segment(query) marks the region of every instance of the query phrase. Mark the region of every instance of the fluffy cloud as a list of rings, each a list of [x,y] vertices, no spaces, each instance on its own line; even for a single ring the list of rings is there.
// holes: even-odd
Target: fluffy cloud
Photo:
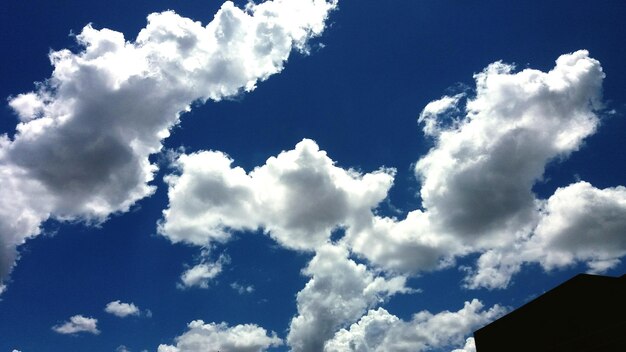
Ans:
[[[205,324],[202,320],[198,320],[191,322],[188,326],[189,330],[176,338],[176,345],[160,345],[157,352],[193,352],[218,351],[241,352],[257,352],[264,351],[268,348],[278,346],[282,344],[282,340],[277,337],[275,333],[268,334],[266,330],[253,324],[238,325],[230,327],[225,323],[218,324],[212,323]]]
[[[402,220],[374,217],[371,226],[358,231],[349,231],[346,237],[353,251],[386,269],[413,272],[447,266],[454,262],[454,258],[471,253],[481,253],[475,268],[467,268],[466,287],[505,288],[524,263],[538,262],[547,270],[572,264],[579,261],[588,263],[591,271],[601,271],[617,264],[626,251],[623,238],[626,232],[623,187],[600,190],[583,181],[560,189],[547,200],[540,199],[533,193],[533,185],[542,179],[546,165],[564,158],[581,147],[584,138],[594,133],[599,123],[597,112],[601,107],[601,86],[604,76],[599,62],[589,57],[585,50],[558,57],[555,68],[547,72],[528,69],[515,73],[513,66],[497,62],[475,75],[476,87],[475,96],[464,99],[463,95],[447,96],[426,106],[419,119],[424,125],[424,133],[435,139],[435,146],[416,163],[415,171],[422,184],[420,192],[423,210],[415,210]]]
[[[326,342],[324,347],[324,351],[332,352],[363,351],[376,351],[377,348],[384,350],[383,342],[389,330],[400,322],[399,318],[389,313],[384,308],[379,308],[376,310],[371,310],[356,323],[352,324],[348,329],[342,329],[337,332],[332,339]]]
[[[38,90],[11,97],[8,103],[20,118],[14,137],[0,134],[0,182],[3,186],[0,199],[0,280],[7,275],[17,256],[16,249],[26,239],[38,234],[41,223],[50,217],[60,220],[104,221],[111,213],[127,211],[136,201],[153,193],[154,186],[149,185],[157,166],[149,162],[149,156],[160,151],[170,129],[179,122],[179,118],[195,101],[218,100],[254,89],[257,83],[280,71],[292,50],[307,51],[307,40],[322,33],[328,14],[336,5],[336,0],[276,0],[247,6],[243,11],[229,1],[224,3],[211,22],[205,26],[170,11],[148,15],[148,23],[134,41],[127,41],[122,33],[107,29],[98,30],[88,25],[76,37],[81,50],[75,53],[67,49],[51,52],[50,59],[54,69],[51,77],[37,86]]]
[[[433,314],[427,311],[416,313],[410,321],[402,321],[382,308],[375,310],[370,310],[368,314],[361,318],[358,323],[352,324],[349,329],[343,329],[336,333],[333,339],[325,344],[324,351],[331,352],[365,351],[416,352],[442,348],[453,345],[461,345],[464,341],[464,337],[475,329],[495,319],[504,313],[504,309],[497,305],[487,310],[483,309],[483,304],[477,300],[465,303],[464,307],[456,312],[445,311],[437,314]],[[466,351],[472,351],[473,339],[467,339],[465,347]]]
[[[333,161],[313,141],[305,139],[296,145],[294,149],[269,158],[265,164],[248,173],[239,167],[231,167],[232,160],[222,152],[209,151],[180,156],[176,164],[180,171],[180,175],[171,175],[166,178],[169,188],[169,208],[164,211],[164,219],[159,225],[159,232],[174,242],[182,241],[196,245],[205,246],[215,241],[222,242],[228,240],[233,230],[254,230],[261,227],[286,248],[313,250],[328,242],[332,230],[346,224],[360,222],[371,217],[371,210],[384,198],[392,184],[394,171],[389,169],[383,169],[363,175],[353,170],[345,170],[335,166]]]
[[[541,206],[538,225],[530,236],[516,241],[509,245],[491,249],[480,256],[475,270],[469,270],[471,274],[466,281],[467,286],[473,288],[479,287],[500,288],[508,285],[513,274],[521,270],[523,263],[537,262],[546,270],[565,267],[580,262],[587,263],[590,272],[602,272],[620,263],[620,258],[626,255],[626,194],[626,188],[622,186],[604,189],[598,189],[586,182],[578,182],[559,189]]]
[[[476,352],[476,350],[475,341],[473,337],[468,337],[466,340],[466,342],[463,348],[454,350],[451,352]]]
[[[136,316],[140,315],[140,311],[138,307],[132,303],[123,303],[118,300],[111,302],[107,304],[105,308],[105,312],[109,313],[122,318],[132,315]]]
[[[299,352],[316,351],[321,351],[326,340],[330,339],[339,328],[357,320],[370,308],[385,301],[386,298],[397,293],[404,293],[412,291],[405,287],[406,277],[395,277],[387,279],[376,275],[363,264],[359,264],[348,258],[348,251],[342,247],[330,245],[326,245],[318,249],[315,256],[302,272],[311,278],[304,288],[297,295],[297,303],[298,315],[292,319],[287,340],[293,351]]]
[[[547,268],[568,265],[577,260],[586,261],[596,272],[610,267],[624,254],[619,234],[624,229],[618,217],[604,219],[604,211],[622,214],[623,191],[606,191],[592,204],[570,201],[572,215],[590,206],[599,208],[596,218],[580,217],[578,222],[566,222],[570,218],[553,209],[566,191],[559,191],[549,201],[539,199],[532,190],[535,183],[541,180],[547,163],[564,158],[579,148],[585,138],[595,131],[599,122],[596,111],[601,108],[600,94],[604,74],[599,62],[589,57],[585,50],[561,56],[549,72],[527,69],[516,73],[511,65],[497,62],[475,75],[476,85],[475,96],[468,98],[462,94],[446,97],[428,104],[418,119],[424,124],[424,133],[435,139],[435,146],[416,163],[415,171],[422,184],[420,192],[423,210],[413,210],[402,220],[377,215],[374,209],[384,200],[393,182],[394,170],[384,168],[364,175],[349,169],[340,169],[313,141],[303,140],[292,150],[283,152],[249,173],[238,167],[231,167],[232,160],[223,153],[212,151],[180,156],[176,163],[180,174],[167,176],[170,202],[158,231],[172,240],[203,246],[228,240],[232,231],[263,229],[286,248],[314,250],[327,243],[333,230],[342,229],[345,233],[342,244],[374,265],[392,272],[412,273],[450,266],[456,257],[474,253],[482,253],[475,268],[468,269],[467,287],[505,287],[524,262],[539,262]],[[564,229],[571,226],[589,231],[602,228],[593,224],[607,224],[610,235],[606,238]],[[571,246],[546,246],[546,237],[568,237],[564,243],[586,243],[577,249]],[[559,235],[553,233],[557,215],[561,220]],[[528,248],[525,257],[515,256],[521,247]],[[558,250],[549,255],[547,248]]]
[[[588,57],[587,51],[581,51],[559,57],[554,69],[546,73],[529,68],[513,74],[513,67],[499,62],[489,65],[483,72],[476,74],[476,96],[468,100],[458,124],[444,129],[436,136],[436,146],[416,164],[416,172],[422,182],[420,194],[431,220],[437,229],[450,233],[470,244],[491,246],[522,231],[533,222],[536,215],[536,200],[532,190],[534,183],[542,178],[546,163],[559,157],[564,157],[579,148],[583,139],[595,131],[598,120],[593,108],[598,108],[602,82],[604,75],[599,62]],[[428,134],[428,123],[424,130]]]
[[[587,262],[591,270],[603,271],[617,263],[620,257],[626,255],[626,187],[620,186],[612,188],[598,189],[586,182],[579,182],[568,186],[558,189],[547,201],[542,209],[541,218],[534,235],[528,242],[527,247],[528,255],[538,254],[536,259],[547,269],[570,265],[576,261]]]
[[[422,350],[437,346],[461,346],[469,331],[503,313],[499,306],[483,312],[481,302],[473,301],[457,312],[419,313],[409,322],[400,321],[383,310],[372,311],[360,323],[336,335],[336,331],[358,320],[364,313],[395,293],[407,292],[404,274],[452,266],[457,257],[475,253],[481,254],[474,268],[467,268],[466,287],[504,288],[525,262],[538,262],[547,270],[585,260],[594,271],[612,267],[624,253],[624,187],[601,190],[582,182],[559,189],[547,200],[538,198],[531,189],[543,176],[545,166],[576,151],[597,128],[603,72],[600,65],[585,50],[561,56],[549,73],[528,69],[516,73],[512,66],[497,62],[476,75],[476,96],[454,95],[428,104],[420,116],[425,134],[434,138],[435,146],[415,164],[416,175],[421,181],[422,209],[412,211],[403,219],[381,216],[375,211],[393,184],[394,170],[385,168],[366,174],[338,167],[313,141],[304,139],[292,150],[282,152],[250,172],[231,166],[233,161],[222,152],[208,151],[178,156],[178,173],[167,177],[170,201],[158,231],[172,241],[204,246],[229,240],[232,232],[262,229],[284,247],[316,252],[303,273],[311,278],[297,297],[298,314],[291,321],[287,342],[294,351],[320,351],[325,345],[342,351],[359,343],[380,346],[380,350]],[[363,335],[371,324],[371,334],[355,343],[351,335]],[[339,229],[345,233],[342,239],[331,241],[331,233]],[[356,254],[367,261],[358,265],[350,256]],[[469,340],[464,348],[471,351],[472,346]]]
[[[201,263],[194,266],[185,271],[181,276],[181,283],[177,285],[180,288],[184,288],[197,287],[205,289],[209,287],[209,283],[221,273],[223,269],[223,265],[227,264],[230,260],[228,256],[221,255],[217,261],[213,262],[208,262],[203,258]]]
[[[51,329],[60,334],[76,334],[81,332],[85,332],[98,335],[100,332],[97,328],[97,319],[88,317],[85,317],[81,315],[75,315],[70,318],[70,320],[60,325],[53,326]]]

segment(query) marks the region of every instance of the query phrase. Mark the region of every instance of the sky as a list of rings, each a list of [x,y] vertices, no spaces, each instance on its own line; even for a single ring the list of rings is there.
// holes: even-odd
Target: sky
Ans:
[[[260,3],[205,1],[5,1],[0,6],[0,96],[5,97],[0,119],[0,351],[154,351],[158,352],[247,351],[337,352],[344,351],[475,351],[472,332],[575,275],[582,272],[618,276],[626,272],[626,154],[623,145],[626,128],[626,51],[624,47],[626,3],[619,1],[424,1],[270,0]]]

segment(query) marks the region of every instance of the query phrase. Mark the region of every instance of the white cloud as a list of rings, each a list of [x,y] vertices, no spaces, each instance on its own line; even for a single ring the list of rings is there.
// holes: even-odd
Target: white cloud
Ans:
[[[476,350],[475,341],[473,337],[468,337],[466,340],[466,342],[463,348],[454,350],[451,352],[476,352]]]
[[[233,282],[230,286],[241,295],[244,294],[249,294],[255,291],[254,286],[250,285],[241,284],[237,282]]]
[[[394,170],[385,168],[366,174],[338,167],[313,141],[304,139],[292,150],[283,152],[250,172],[231,166],[233,161],[225,154],[214,150],[180,156],[176,162],[179,174],[167,176],[170,202],[158,231],[172,241],[204,246],[229,240],[232,232],[262,229],[285,248],[315,251],[315,256],[303,272],[311,279],[297,296],[298,313],[291,321],[287,342],[294,351],[320,351],[328,339],[331,347],[354,342],[349,329],[335,337],[335,332],[353,322],[393,294],[407,291],[403,274],[454,266],[455,258],[473,253],[481,254],[474,268],[467,268],[466,287],[504,288],[525,262],[539,262],[547,269],[586,260],[593,271],[613,266],[623,254],[624,187],[598,190],[583,182],[560,189],[546,201],[538,198],[531,188],[542,179],[546,164],[569,156],[597,129],[603,73],[599,63],[583,51],[560,56],[554,69],[546,73],[529,69],[516,73],[510,65],[495,63],[476,75],[476,95],[446,97],[428,106],[421,116],[427,134],[435,138],[435,145],[416,165],[416,174],[421,181],[422,209],[409,212],[405,220],[380,216],[375,210],[393,184]],[[464,337],[473,329],[504,312],[498,305],[484,312],[481,303],[473,300],[458,312],[419,313],[409,322],[400,321],[380,310],[370,318],[377,333],[360,342],[384,346],[379,350],[416,351],[434,347],[472,346]],[[330,234],[341,228],[346,236],[332,244]],[[353,253],[367,260],[363,265],[349,258]],[[364,334],[365,328],[354,327],[354,334]]]
[[[384,308],[379,308],[376,310],[370,310],[366,315],[362,316],[358,322],[353,324],[347,329],[342,329],[335,333],[334,337],[325,343],[324,351],[330,352],[365,351],[369,351],[384,350],[383,342],[389,330],[400,322],[399,318],[389,313]]]
[[[274,332],[269,334],[265,329],[252,324],[237,325],[229,328],[226,323],[217,324],[213,323],[206,324],[201,320],[196,320],[188,324],[189,330],[175,339],[176,345],[159,345],[158,352],[194,352],[217,351],[240,352],[257,352],[264,351],[270,347],[281,346],[282,340],[278,338]]]
[[[111,213],[127,211],[136,201],[154,193],[154,186],[149,184],[158,166],[149,162],[149,155],[160,152],[163,140],[194,101],[218,100],[254,89],[257,83],[280,71],[293,48],[306,52],[308,39],[322,34],[329,11],[336,7],[336,0],[275,0],[257,4],[250,3],[245,10],[237,9],[232,2],[225,2],[212,21],[205,26],[170,11],[148,15],[148,23],[134,41],[128,41],[123,34],[108,29],[96,30],[89,24],[76,37],[82,49],[75,53],[67,49],[51,52],[50,59],[54,69],[51,78],[38,85],[38,90],[11,97],[9,104],[20,118],[14,137],[0,134],[0,182],[3,186],[0,198],[0,280],[7,276],[17,256],[16,248],[28,238],[38,234],[40,224],[50,217],[60,220],[104,221]]]
[[[532,189],[533,184],[542,178],[545,166],[549,161],[566,156],[580,147],[583,139],[594,132],[598,123],[594,108],[598,107],[602,82],[604,75],[598,61],[591,59],[585,50],[559,57],[554,69],[546,73],[529,68],[513,74],[513,67],[499,62],[489,65],[483,72],[476,74],[476,96],[468,100],[460,124],[442,131],[436,141],[436,146],[416,164],[416,172],[422,182],[420,194],[435,229],[446,232],[473,246],[494,246],[522,231],[527,233],[527,227],[535,221],[537,204]]]
[[[109,313],[122,318],[132,315],[136,316],[140,315],[140,311],[138,307],[132,303],[123,303],[119,301],[121,300],[117,300],[111,302],[107,304],[105,308],[105,312]]]
[[[60,325],[53,326],[51,329],[60,334],[76,334],[82,332],[86,332],[97,335],[101,332],[97,328],[97,319],[88,317],[85,317],[81,315],[75,315],[70,318],[70,320]]]
[[[403,220],[379,216],[373,211],[386,196],[393,182],[394,170],[384,168],[365,175],[339,168],[312,140],[302,140],[294,150],[284,152],[249,173],[238,167],[231,168],[232,160],[221,152],[203,152],[180,156],[177,163],[181,174],[168,176],[170,204],[159,227],[159,232],[175,242],[183,241],[198,245],[228,240],[232,231],[262,228],[282,245],[289,248],[314,250],[329,242],[330,233],[339,227],[346,231],[341,243],[373,264],[388,271],[410,273],[451,266],[456,257],[482,252],[476,268],[468,270],[467,287],[505,287],[523,262],[508,259],[503,252],[518,250],[520,243],[532,236],[539,223],[546,223],[542,208],[544,201],[536,197],[532,189],[535,183],[541,180],[547,163],[563,158],[580,148],[584,139],[595,131],[599,121],[596,110],[600,108],[601,85],[604,75],[599,62],[589,57],[585,50],[558,57],[555,68],[548,72],[528,69],[515,73],[512,66],[497,61],[475,76],[476,86],[475,96],[455,95],[428,104],[420,116],[426,134],[435,137],[435,146],[417,162],[415,171],[422,184],[420,192],[423,210],[414,210]],[[612,255],[597,253],[590,265],[596,272],[616,264],[621,252],[616,250]],[[538,261],[540,257],[528,257],[528,261]],[[589,241],[600,241],[598,235]],[[563,251],[571,254],[571,248]]]
[[[467,279],[466,285],[473,288],[479,287],[498,288],[507,286],[513,274],[519,271],[524,263],[537,262],[546,270],[567,267],[579,262],[586,263],[591,273],[603,272],[620,263],[620,258],[626,254],[626,188],[622,186],[604,189],[598,189],[586,182],[581,181],[559,189],[542,205],[538,225],[530,236],[517,241],[510,245],[488,251],[480,256],[477,267]]]
[[[558,189],[547,201],[542,210],[542,216],[533,237],[529,241],[527,250],[533,253],[543,252],[537,260],[547,269],[570,265],[576,261],[586,262],[593,268],[608,268],[613,263],[626,254],[626,187],[622,186],[612,188],[598,189],[586,182],[580,182]]]
[[[180,156],[177,163],[181,175],[171,175],[166,178],[169,188],[169,208],[164,211],[164,219],[159,225],[159,232],[174,242],[182,241],[197,245],[204,246],[216,241],[227,241],[234,230],[254,230],[261,227],[282,245],[289,248],[312,250],[328,242],[332,230],[344,224],[369,220],[372,210],[385,197],[393,181],[393,170],[383,168],[375,172],[362,175],[353,170],[345,170],[335,166],[333,161],[313,141],[304,139],[293,150],[281,152],[277,157],[270,157],[265,164],[248,173],[239,167],[231,167],[232,160],[220,152],[209,151]]]
[[[177,284],[180,289],[184,288],[197,287],[205,289],[209,287],[209,283],[217,277],[223,271],[223,265],[227,264],[230,260],[228,256],[222,255],[214,262],[208,262],[204,257],[201,263],[194,266],[185,271],[181,276],[181,283]]]
[[[461,120],[454,118],[454,114],[458,116],[460,110],[458,107],[459,102],[464,96],[464,94],[458,94],[454,96],[445,96],[437,100],[431,102],[426,105],[420,114],[418,122],[424,124],[424,134],[431,136],[438,136],[447,129],[449,129],[451,123],[453,128],[457,128]],[[452,116],[451,121],[446,121],[442,118],[446,116]]]
[[[504,309],[497,305],[485,311],[482,302],[475,299],[470,302],[466,302],[463,308],[456,312],[445,311],[435,314],[425,311],[414,314],[410,321],[402,321],[382,308],[375,310],[370,310],[368,314],[362,317],[359,322],[351,325],[349,329],[343,329],[336,333],[333,339],[327,342],[324,348],[326,352],[369,351],[402,352],[417,352],[463,344],[467,335],[477,328],[499,317],[504,313]],[[469,352],[474,341],[468,339],[465,346]]]
[[[322,351],[325,342],[332,337],[339,328],[357,320],[370,308],[383,302],[389,297],[397,293],[407,293],[412,291],[405,287],[406,277],[395,277],[387,279],[372,272],[364,264],[359,264],[348,258],[348,251],[338,246],[326,245],[319,248],[315,256],[302,272],[311,278],[304,288],[297,295],[297,304],[298,314],[292,319],[287,340],[294,352]]]
[[[599,271],[615,265],[626,252],[619,233],[624,233],[623,191],[619,188],[595,191],[590,184],[582,191],[580,186],[572,185],[558,191],[548,201],[537,198],[532,189],[536,182],[542,180],[546,164],[565,158],[581,147],[584,139],[596,131],[599,121],[596,111],[601,108],[601,86],[604,76],[599,62],[589,57],[586,50],[560,56],[549,73],[528,69],[515,73],[512,66],[497,61],[475,76],[476,92],[463,106],[463,96],[445,97],[426,106],[420,117],[426,134],[435,137],[435,146],[417,162],[415,171],[422,184],[420,192],[423,210],[414,210],[403,220],[375,217],[371,227],[349,232],[346,238],[352,250],[386,269],[413,272],[447,266],[455,262],[453,258],[475,252],[482,253],[475,268],[467,268],[466,286],[471,287],[501,288],[509,285],[512,276],[527,262],[539,262],[547,269],[569,265],[577,261],[587,262],[591,271]],[[580,198],[561,210],[566,195],[568,199]],[[607,235],[599,235],[599,228]]]
[[[118,352],[130,352],[130,351],[125,345],[121,345],[117,347],[115,351]]]

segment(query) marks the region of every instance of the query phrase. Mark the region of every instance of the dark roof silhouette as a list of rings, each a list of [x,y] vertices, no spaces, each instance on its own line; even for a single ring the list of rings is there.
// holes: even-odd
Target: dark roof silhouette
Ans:
[[[584,274],[580,274],[567,281],[505,316],[478,330],[474,334],[477,352],[609,352],[626,351],[626,274],[618,278]]]

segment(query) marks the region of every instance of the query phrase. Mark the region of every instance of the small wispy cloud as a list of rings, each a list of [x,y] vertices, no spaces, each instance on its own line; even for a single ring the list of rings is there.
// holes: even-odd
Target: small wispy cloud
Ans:
[[[62,324],[53,326],[52,330],[60,334],[75,334],[83,332],[94,334],[96,335],[100,333],[97,327],[97,319],[80,315],[75,315],[70,318],[70,320]]]
[[[140,310],[135,304],[131,303],[124,303],[119,300],[111,302],[107,304],[105,308],[105,312],[112,314],[118,317],[122,318],[133,315],[134,316],[140,316]]]
[[[238,292],[240,295],[253,293],[255,289],[253,285],[249,285],[241,284],[237,282],[234,282],[230,284],[231,288]]]
[[[195,287],[203,288],[204,289],[208,288],[210,283],[222,272],[224,266],[230,262],[230,258],[226,255],[222,255],[215,261],[211,262],[205,257],[209,254],[203,254],[200,263],[186,270],[180,277],[180,282],[176,286],[180,289]]]

